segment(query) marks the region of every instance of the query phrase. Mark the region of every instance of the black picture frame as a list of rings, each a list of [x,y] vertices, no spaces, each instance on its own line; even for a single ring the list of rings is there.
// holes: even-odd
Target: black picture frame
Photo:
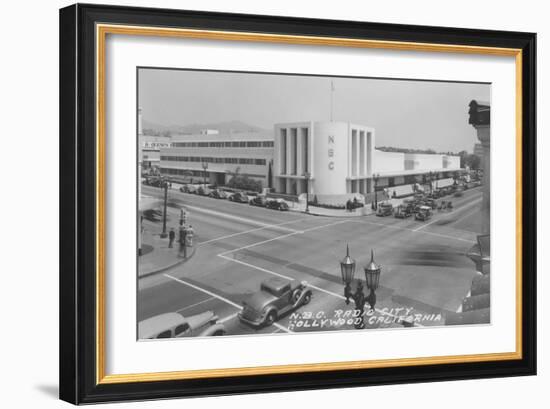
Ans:
[[[463,29],[237,14],[77,4],[60,10],[60,308],[60,399],[76,404],[117,401],[314,389],[528,375],[536,375],[536,60],[536,33]],[[97,215],[96,165],[97,161],[96,126],[96,23],[179,28],[183,27],[206,30],[377,40],[397,42],[474,46],[519,49],[522,54],[522,190],[522,224],[521,359],[312,372],[137,382],[98,383],[97,328]]]

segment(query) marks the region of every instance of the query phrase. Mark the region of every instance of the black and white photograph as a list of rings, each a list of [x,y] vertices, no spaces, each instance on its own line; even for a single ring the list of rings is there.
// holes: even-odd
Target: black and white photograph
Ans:
[[[339,77],[274,73],[176,69],[163,67],[137,67],[137,226],[137,339],[152,339],[221,336],[279,335],[311,332],[397,329],[408,332],[426,326],[490,325],[490,134],[491,84],[394,78]]]

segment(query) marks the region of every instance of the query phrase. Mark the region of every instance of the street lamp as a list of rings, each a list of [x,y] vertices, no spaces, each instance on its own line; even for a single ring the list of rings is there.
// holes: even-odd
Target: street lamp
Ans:
[[[167,211],[167,204],[168,186],[168,182],[164,180],[163,184],[164,190],[164,196],[163,217],[163,229],[161,234],[160,235],[161,238],[166,238],[168,235],[166,231]]]
[[[377,186],[380,175],[378,174],[373,174],[372,178],[374,182],[374,186],[375,200],[372,207],[374,209],[372,210],[377,210]]]
[[[371,309],[374,309],[376,302],[376,296],[375,291],[378,289],[381,270],[381,266],[375,263],[374,260],[373,250],[371,248],[371,260],[368,265],[364,268],[365,278],[367,287],[370,291],[369,296],[367,296],[367,301],[371,307]]]
[[[360,329],[364,328],[364,321],[363,317],[365,304],[368,303],[373,310],[376,303],[376,296],[375,292],[379,285],[379,280],[382,267],[374,262],[373,253],[371,249],[371,261],[364,269],[366,285],[369,291],[369,295],[365,296],[361,280],[357,281],[356,291],[352,293],[351,284],[354,278],[356,263],[349,255],[349,246],[347,246],[345,258],[340,263],[342,279],[345,286],[344,291],[344,295],[346,298],[346,305],[350,304],[350,297],[354,302],[356,310],[360,311],[360,320],[354,327]]]
[[[306,182],[306,207],[305,212],[308,213],[309,213],[309,182],[311,177],[311,173],[309,172],[305,172],[304,175]]]
[[[202,162],[202,166],[204,174],[204,188],[206,188],[206,171],[208,168],[208,163],[206,162]]]

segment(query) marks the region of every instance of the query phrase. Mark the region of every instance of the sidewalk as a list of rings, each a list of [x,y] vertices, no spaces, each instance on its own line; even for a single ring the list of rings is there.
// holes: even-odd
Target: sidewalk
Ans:
[[[162,272],[170,268],[174,267],[187,261],[194,255],[196,247],[187,248],[187,259],[179,255],[179,243],[175,241],[172,248],[168,248],[169,242],[168,238],[163,239],[157,234],[153,234],[152,232],[145,230],[142,237],[143,237],[142,247],[143,255],[139,257],[138,266],[138,276],[139,278]]]
[[[309,214],[314,215],[320,216],[337,217],[358,217],[370,215],[375,213],[375,211],[371,209],[370,204],[363,207],[358,208],[351,212],[344,209],[331,209],[309,205]],[[300,203],[293,207],[290,207],[290,211],[305,213],[305,203]]]

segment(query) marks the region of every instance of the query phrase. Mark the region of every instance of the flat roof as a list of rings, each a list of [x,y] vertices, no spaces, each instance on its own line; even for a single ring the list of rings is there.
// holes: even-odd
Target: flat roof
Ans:
[[[377,172],[375,169],[374,173],[380,174],[380,177],[402,176],[413,175],[426,174],[430,172],[449,172],[465,170],[461,168],[444,168],[442,169],[423,169],[403,170],[383,172]]]
[[[273,140],[273,132],[266,130],[264,131],[236,132],[213,134],[176,134],[172,135],[171,142],[215,142],[238,141],[258,141],[256,140],[264,141]]]

